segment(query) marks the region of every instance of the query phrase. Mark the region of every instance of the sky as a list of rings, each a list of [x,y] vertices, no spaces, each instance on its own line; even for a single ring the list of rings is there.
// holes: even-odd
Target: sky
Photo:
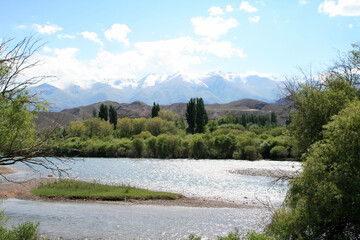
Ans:
[[[40,66],[30,70],[28,74],[57,76],[50,81],[60,88],[75,82],[84,87],[95,81],[106,82],[125,78],[140,79],[151,73],[163,73],[170,74],[179,72],[195,76],[204,73],[219,71],[243,74],[258,74],[281,80],[285,77],[297,74],[299,67],[323,70],[342,53],[351,50],[351,44],[360,42],[360,0],[265,0],[261,1],[217,0],[184,0],[180,1],[164,0],[76,0],[14,0],[8,1],[0,0],[3,11],[0,17],[0,41],[15,38],[13,42],[19,41],[23,38],[32,35],[44,44],[33,58],[43,60]]]

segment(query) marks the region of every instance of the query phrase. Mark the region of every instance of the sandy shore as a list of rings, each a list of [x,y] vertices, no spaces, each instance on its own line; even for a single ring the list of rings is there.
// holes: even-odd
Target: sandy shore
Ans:
[[[138,200],[116,201],[100,201],[78,200],[71,200],[59,198],[52,199],[35,196],[30,193],[30,190],[34,189],[41,184],[43,184],[57,180],[57,178],[38,178],[18,183],[12,182],[8,182],[4,181],[0,183],[0,199],[16,198],[26,200],[44,201],[59,202],[85,202],[90,203],[90,202],[127,205],[149,205],[172,206],[199,207],[212,208],[259,208],[256,206],[227,202],[211,200],[200,198],[184,197],[179,199],[173,200]],[[2,169],[0,173],[5,175],[5,169]],[[6,170],[8,172],[12,171]]]

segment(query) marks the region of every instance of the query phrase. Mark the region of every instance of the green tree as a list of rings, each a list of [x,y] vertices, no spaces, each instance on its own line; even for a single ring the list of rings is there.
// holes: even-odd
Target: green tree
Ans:
[[[110,123],[114,125],[114,130],[116,130],[117,121],[118,117],[117,116],[117,112],[115,108],[111,105],[110,104],[109,111],[109,119]]]
[[[290,181],[290,187],[286,201],[286,206],[277,211],[272,220],[269,230],[282,239],[357,239],[360,235],[360,187],[360,150],[360,102],[356,99],[337,115],[332,117],[332,121],[327,124],[324,128],[322,140],[315,143],[304,157],[305,163],[303,171],[297,179]]]
[[[242,113],[241,118],[241,124],[246,128],[247,125],[246,116],[244,113]]]
[[[152,118],[153,118],[157,117],[160,110],[160,107],[158,103],[157,105],[154,101],[152,109]]]
[[[46,146],[57,128],[47,129],[43,133],[39,133],[34,129],[35,125],[34,120],[39,112],[46,111],[47,104],[39,100],[27,91],[28,87],[38,83],[47,77],[39,76],[25,77],[25,71],[37,65],[40,61],[33,59],[33,55],[44,45],[39,44],[39,41],[30,36],[25,38],[14,44],[14,40],[0,40],[0,165],[11,165],[19,162],[29,165],[38,165],[56,171],[61,171],[51,159],[45,158],[37,158],[51,155],[50,151]]]
[[[196,105],[195,120],[196,124],[195,131],[197,133],[204,133],[205,131],[205,126],[208,122],[208,117],[207,113],[205,109],[204,103],[202,98],[197,98],[196,101]]]
[[[271,112],[270,117],[270,121],[272,125],[276,126],[277,124],[277,116],[275,112]]]
[[[195,133],[196,121],[196,104],[195,99],[191,98],[187,104],[186,109],[186,115],[185,113],[187,123],[188,125],[187,132],[192,134]]]
[[[132,119],[125,117],[126,118],[119,119],[117,124],[117,128],[116,132],[118,132],[120,137],[123,138],[123,137],[130,138],[132,135]]]
[[[307,151],[311,144],[315,143],[317,141],[322,139],[322,134],[323,126],[349,102],[356,97],[356,88],[350,85],[340,78],[336,79],[327,79],[326,81],[327,87],[307,83],[299,85],[299,90],[294,96],[293,106],[295,110],[291,115],[292,120],[290,125],[291,133],[297,141],[297,146],[298,150],[301,154]]]
[[[207,113],[205,109],[204,103],[202,98],[191,98],[188,103],[186,109],[186,114],[185,114],[188,125],[187,132],[190,133],[204,133],[205,131],[205,126],[208,122],[208,117]]]
[[[292,103],[292,113],[290,117],[291,121],[290,124],[291,134],[295,137],[297,145],[297,149],[300,155],[306,152],[310,145],[323,138],[322,134],[323,126],[347,104],[359,95],[358,87],[359,81],[359,77],[360,63],[359,59],[360,49],[358,45],[353,45],[353,50],[348,53],[332,66],[329,70],[315,78],[310,74],[303,73],[304,76],[300,79],[296,77],[292,80],[285,81],[283,86],[285,99]]]
[[[100,106],[98,117],[103,120],[108,121],[109,111],[108,112],[108,107],[106,105],[102,104]]]

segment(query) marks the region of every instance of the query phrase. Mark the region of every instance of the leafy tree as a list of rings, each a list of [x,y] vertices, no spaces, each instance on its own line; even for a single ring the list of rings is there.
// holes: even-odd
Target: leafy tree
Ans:
[[[316,84],[312,84],[308,83],[299,85],[299,89],[296,94],[295,92],[293,104],[295,110],[291,116],[292,121],[291,122],[290,127],[292,135],[297,139],[297,146],[300,153],[306,152],[310,145],[322,139],[322,134],[323,126],[335,115],[350,101],[356,97],[356,88],[350,85],[341,78],[334,79],[326,79],[326,86],[320,86]]]
[[[277,116],[275,112],[271,112],[270,117],[270,121],[272,125],[277,125]]]
[[[205,126],[208,122],[208,116],[205,109],[204,103],[202,98],[197,98],[195,99],[191,98],[187,105],[186,112],[186,118],[188,125],[187,132],[190,133],[204,133],[205,130]]]
[[[153,118],[149,119],[148,120],[146,126],[146,130],[150,132],[152,135],[157,136],[162,133],[161,132],[161,131],[163,120],[158,117]]]
[[[226,135],[220,134],[222,135],[215,136],[213,145],[216,152],[215,156],[216,156],[219,158],[227,159],[232,157],[234,151],[236,146],[236,141],[234,136],[230,134]]]
[[[133,135],[137,135],[143,132],[146,128],[146,124],[147,120],[144,118],[134,118],[136,119],[132,119],[132,133]]]
[[[353,50],[346,54],[327,71],[319,75],[315,78],[310,74],[303,73],[303,77],[299,80],[298,76],[291,80],[287,80],[284,84],[284,95],[286,100],[290,101],[293,109],[290,119],[290,127],[292,136],[296,139],[299,155],[306,152],[310,145],[323,138],[322,134],[323,126],[347,104],[359,95],[358,87],[359,83],[359,77],[360,63],[359,58],[360,50],[358,45],[353,45]]]
[[[208,155],[208,145],[204,139],[203,136],[203,134],[194,134],[190,142],[190,146],[189,146],[191,158],[192,157],[196,159],[202,159],[207,157]]]
[[[108,107],[106,105],[102,104],[100,106],[98,117],[103,120],[108,121],[109,111],[108,112]]]
[[[160,107],[158,103],[157,105],[154,101],[152,109],[152,118],[157,117],[160,110]]]
[[[175,117],[176,118],[174,113],[172,111],[168,110],[162,110],[158,112],[158,117],[164,120],[171,121],[175,121]]]
[[[195,99],[191,98],[187,104],[186,111],[186,115],[185,113],[187,123],[188,125],[187,132],[192,134],[195,133],[196,121],[196,104]]]
[[[110,123],[114,125],[114,130],[116,130],[117,120],[117,112],[115,108],[111,105],[110,104],[109,111],[109,119]]]
[[[145,148],[144,140],[141,138],[136,138],[132,141],[131,145],[132,147],[131,153],[132,151],[132,156],[134,157],[141,158],[143,155]]]
[[[13,40],[1,40],[0,43],[0,165],[11,165],[19,162],[29,165],[38,165],[58,172],[63,170],[57,168],[53,160],[46,158],[37,158],[40,157],[48,156],[52,153],[45,146],[50,140],[56,128],[48,129],[40,135],[34,128],[35,124],[33,120],[35,119],[38,112],[46,111],[47,104],[37,99],[34,95],[30,95],[27,90],[29,86],[36,84],[43,80],[47,76],[37,76],[29,77],[25,75],[25,71],[37,65],[40,62],[35,60],[31,57],[43,46],[31,36],[23,39],[13,45]]]
[[[324,128],[322,140],[315,143],[304,157],[305,163],[303,171],[298,179],[290,181],[290,187],[285,207],[280,209],[273,217],[269,230],[282,239],[357,239],[360,235],[360,205],[358,204],[360,201],[360,150],[360,102],[356,99],[337,115],[332,117],[332,121],[327,124]]]
[[[196,125],[195,132],[198,133],[204,133],[205,129],[205,126],[208,122],[208,117],[207,113],[205,109],[204,103],[202,98],[197,98],[196,101],[196,110],[195,114],[196,118]]]
[[[242,113],[241,118],[241,123],[246,129],[247,124],[246,117],[245,113]]]
[[[118,132],[120,137],[124,137],[129,138],[132,136],[132,120],[130,118],[124,117],[126,118],[119,119],[118,123],[117,124],[117,128],[116,132]]]

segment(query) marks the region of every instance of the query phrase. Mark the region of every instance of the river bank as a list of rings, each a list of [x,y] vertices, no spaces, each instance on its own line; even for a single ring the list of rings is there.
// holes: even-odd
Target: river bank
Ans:
[[[134,200],[130,199],[125,201],[99,201],[83,199],[77,199],[75,200],[58,197],[52,198],[42,197],[36,196],[30,193],[31,190],[37,188],[41,184],[45,184],[51,182],[57,181],[59,178],[38,178],[20,182],[4,182],[0,183],[0,199],[5,199],[14,198],[24,200],[42,201],[53,202],[65,202],[100,203],[109,204],[132,205],[148,205],[171,206],[198,207],[213,208],[259,208],[259,206],[255,206],[221,201],[210,200],[202,198],[190,197],[183,197],[178,199],[170,200],[165,200],[161,199],[157,200]]]

